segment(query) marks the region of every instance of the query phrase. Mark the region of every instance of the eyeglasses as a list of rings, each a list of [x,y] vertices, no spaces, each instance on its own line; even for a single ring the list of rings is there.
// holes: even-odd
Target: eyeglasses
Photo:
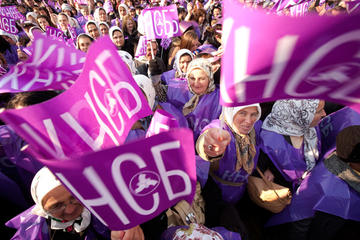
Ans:
[[[67,204],[60,202],[61,203],[57,203],[50,207],[50,208],[47,212],[47,213],[52,214],[56,214],[61,212],[64,211],[69,204],[78,206],[82,204],[78,201],[78,200],[74,198],[70,198],[69,202]]]

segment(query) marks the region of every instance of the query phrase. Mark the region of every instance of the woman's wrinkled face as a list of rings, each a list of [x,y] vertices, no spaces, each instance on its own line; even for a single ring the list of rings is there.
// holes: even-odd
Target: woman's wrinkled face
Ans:
[[[118,47],[122,47],[124,44],[125,40],[123,34],[119,31],[115,31],[113,34],[113,43]]]
[[[107,28],[108,27],[103,24],[100,24],[100,30],[103,36],[110,34],[109,33],[109,29]]]
[[[95,39],[97,39],[100,35],[100,33],[96,25],[94,24],[88,24],[87,28],[88,30],[89,35]]]
[[[45,31],[47,26],[50,26],[49,22],[44,18],[38,18],[37,20],[40,27]]]
[[[179,67],[182,73],[186,73],[188,65],[192,60],[191,56],[187,55],[189,54],[185,54],[181,56],[179,60]]]
[[[49,214],[55,218],[60,219],[65,221],[69,221],[74,220],[80,216],[84,208],[78,200],[74,198],[71,194],[64,186],[60,185],[49,192],[45,195],[42,201],[42,205],[45,211]]]
[[[195,94],[200,95],[205,94],[209,85],[210,80],[209,79],[209,78],[204,70],[196,68],[197,69],[194,69],[189,73],[188,78],[189,84],[192,90]]]
[[[317,108],[313,119],[310,125],[310,127],[314,127],[318,125],[322,118],[326,116],[326,113],[324,109],[325,105],[325,101],[322,100],[321,99]]]
[[[106,12],[102,9],[100,10],[99,11],[99,17],[100,21],[106,22],[107,20],[107,16]]]
[[[257,107],[253,106],[255,107],[247,107],[238,111],[235,115],[233,119],[233,127],[235,131],[239,134],[248,134],[252,129],[259,116],[260,112],[259,114]]]
[[[87,37],[80,37],[78,41],[78,45],[80,50],[86,53],[87,52],[89,47],[91,43],[91,40]]]
[[[67,30],[67,29],[69,22],[67,17],[61,14],[61,15],[58,16],[58,22],[62,30]]]

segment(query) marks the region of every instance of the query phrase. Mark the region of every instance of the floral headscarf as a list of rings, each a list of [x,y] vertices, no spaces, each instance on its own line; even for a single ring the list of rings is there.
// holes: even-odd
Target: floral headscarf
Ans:
[[[304,154],[307,167],[307,170],[310,170],[314,167],[319,156],[317,145],[317,135],[316,131],[314,127],[310,127],[311,122],[312,122],[319,104],[320,100],[314,99],[307,99],[301,100],[290,99],[286,100],[280,100],[276,101],[273,107],[271,113],[267,117],[264,122],[262,128],[266,130],[275,132],[282,135],[295,136],[304,136]]]

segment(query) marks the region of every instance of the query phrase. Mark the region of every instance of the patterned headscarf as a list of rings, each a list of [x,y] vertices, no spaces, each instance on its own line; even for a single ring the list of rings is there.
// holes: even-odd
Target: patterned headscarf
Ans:
[[[189,81],[187,81],[188,83],[188,87],[190,92],[194,94],[192,98],[185,104],[182,111],[184,116],[185,116],[192,112],[196,107],[197,106],[201,96],[212,92],[215,90],[215,85],[213,77],[213,75],[211,67],[211,63],[206,59],[200,58],[198,58],[191,61],[188,67],[186,76],[187,80],[189,76],[192,71],[196,69],[200,69],[204,71],[208,77],[209,79],[209,84],[207,89],[204,94],[200,95],[197,95],[191,88]]]
[[[295,136],[304,136],[304,154],[307,167],[307,170],[310,170],[314,167],[319,156],[317,145],[317,134],[315,128],[309,126],[314,118],[316,111],[320,101],[316,99],[300,100],[289,99],[287,100],[280,100],[276,101],[272,109],[272,111],[267,117],[264,122],[262,126],[263,129],[275,132],[282,135]]]

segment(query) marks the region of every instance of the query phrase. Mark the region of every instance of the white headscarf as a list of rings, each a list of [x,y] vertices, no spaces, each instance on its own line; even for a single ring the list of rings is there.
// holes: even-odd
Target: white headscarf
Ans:
[[[96,8],[93,15],[95,20],[95,21],[100,22],[99,14],[100,10],[104,10],[106,14],[106,12],[105,9],[102,7],[98,7],[100,8]]]
[[[118,50],[118,53],[122,59],[127,65],[129,67],[130,71],[132,74],[133,75],[137,74],[137,70],[135,64],[131,55],[127,52],[122,50]]]
[[[68,4],[64,3],[61,5],[61,9],[62,11],[69,10],[67,11],[72,11],[72,7]]]
[[[275,132],[282,135],[295,136],[304,136],[304,155],[307,167],[307,170],[311,170],[314,167],[319,156],[317,145],[317,134],[315,128],[310,126],[315,114],[320,101],[315,99],[304,99],[302,100],[289,99],[285,100],[277,100],[273,106],[271,113],[265,118],[262,128],[266,130]]]
[[[50,216],[44,209],[42,203],[43,198],[51,191],[57,187],[62,185],[61,183],[55,176],[47,167],[44,167],[38,171],[34,177],[31,186],[31,194],[34,201],[36,205],[32,211],[32,213],[46,218]],[[65,229],[70,226],[73,225],[76,232],[81,232],[85,230],[90,224],[91,220],[91,214],[85,207],[83,211],[80,218],[71,221],[65,222],[61,222],[51,219],[51,229]],[[74,221],[82,219],[80,224],[76,223],[74,225]]]
[[[16,43],[17,41],[17,36],[6,32],[0,29],[0,36],[6,36],[10,38]]]
[[[120,7],[122,7],[126,10],[126,14],[129,14],[129,10],[127,5],[123,3],[119,5],[118,8],[118,12],[120,16]],[[121,15],[120,18],[122,17]]]
[[[175,58],[175,59],[173,67],[179,74],[184,76],[185,78],[186,73],[183,73],[180,68],[180,58],[185,54],[191,55],[190,56],[192,60],[194,56],[190,50],[186,49],[181,49],[176,53]]]
[[[87,21],[85,25],[86,33],[88,33],[89,35],[88,26],[90,24],[95,24],[95,25],[99,32],[99,33],[101,37],[101,31],[100,30],[97,22],[92,20],[88,20],[90,21]]]
[[[79,42],[79,38],[83,36],[85,36],[91,39],[91,42],[95,41],[94,40],[89,34],[85,33],[82,33],[78,35],[76,41],[76,48],[79,49],[80,49]]]
[[[250,107],[256,107],[258,111],[259,114],[257,120],[255,121],[258,121],[260,119],[261,115],[261,108],[259,104],[257,102],[256,104],[252,104],[248,105],[233,107],[223,107],[222,111],[222,115],[225,121],[234,129],[233,122],[234,117],[236,114],[236,113],[245,108]]]
[[[138,74],[140,75],[135,75],[134,78],[139,87],[142,89],[146,96],[147,100],[149,104],[149,107],[153,110],[155,103],[155,98],[156,94],[155,89],[152,83],[152,80],[144,75]]]
[[[123,33],[121,29],[120,28],[116,26],[112,26],[109,30],[109,35],[112,41],[114,41],[113,38],[113,33],[116,31],[121,31],[119,32]]]

